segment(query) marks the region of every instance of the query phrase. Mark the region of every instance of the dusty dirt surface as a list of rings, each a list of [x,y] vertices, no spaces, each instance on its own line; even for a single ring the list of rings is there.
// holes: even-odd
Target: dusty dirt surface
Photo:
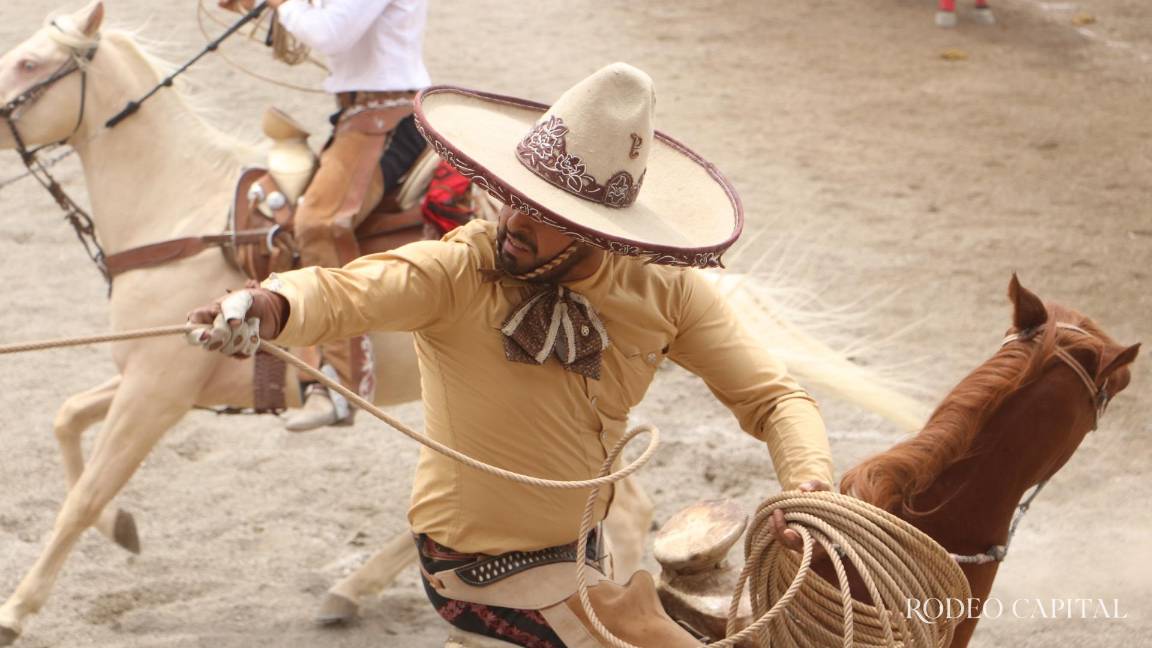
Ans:
[[[650,72],[658,87],[658,125],[719,165],[741,191],[754,244],[787,255],[793,281],[834,303],[871,302],[864,333],[898,338],[860,357],[872,365],[900,365],[931,402],[994,351],[1011,313],[1003,294],[1013,270],[1038,294],[1088,312],[1121,342],[1152,341],[1152,124],[1152,6],[1142,0],[1000,1],[996,26],[975,24],[964,0],[957,30],[933,27],[933,3],[923,0],[736,2],[718,0],[518,3],[475,0],[432,3],[425,51],[434,80],[549,101],[570,84],[611,60],[626,60]],[[317,629],[309,618],[326,587],[402,526],[416,446],[364,416],[353,428],[290,436],[270,417],[226,418],[194,412],[167,435],[118,500],[140,523],[144,553],[132,557],[92,532],[79,543],[45,608],[18,642],[22,647],[432,647],[442,645],[445,628],[428,606],[413,571],[364,609],[360,622],[343,629]],[[1036,618],[1033,608],[981,622],[973,645],[990,647],[1138,645],[1152,632],[1149,485],[1152,359],[1140,359],[1131,386],[1039,499],[1020,530],[992,594],[1004,601],[1070,598],[1116,600],[1123,619]],[[63,475],[50,423],[65,397],[102,381],[114,371],[106,348],[83,348],[0,358],[0,595],[7,596],[37,556],[64,494]],[[107,330],[104,286],[46,194],[27,180],[0,190],[0,250],[6,299],[0,314],[0,343]],[[728,496],[750,506],[777,490],[767,458],[696,379],[671,366],[662,371],[635,419],[658,423],[668,440],[642,479],[656,498],[658,522],[698,498]],[[198,66],[196,96],[219,109],[216,122],[256,136],[260,109],[275,101],[321,132],[329,100],[249,80],[215,57]],[[169,59],[183,60],[202,44],[192,2],[109,1],[109,21],[164,42]],[[840,471],[900,438],[897,429],[827,397],[823,404]],[[40,0],[4,6],[0,46],[5,51],[36,29],[55,3]],[[317,86],[318,71],[273,66],[259,47],[231,45],[228,53],[280,78]],[[84,195],[74,158],[57,167],[69,190]],[[0,180],[20,172],[14,154],[0,157]],[[418,407],[395,408],[402,420],[419,424]]]

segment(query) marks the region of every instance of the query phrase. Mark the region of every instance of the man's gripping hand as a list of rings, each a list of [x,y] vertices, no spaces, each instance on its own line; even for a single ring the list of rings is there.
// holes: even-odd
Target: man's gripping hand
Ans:
[[[249,357],[257,350],[261,339],[272,339],[280,333],[288,311],[287,301],[280,295],[261,288],[247,288],[229,294],[189,313],[187,322],[195,327],[186,334],[189,343],[239,358]]]
[[[788,528],[783,511],[777,508],[772,517],[770,531],[783,546],[794,551],[799,552],[803,550],[803,539],[797,531]],[[832,491],[831,485],[819,480],[811,480],[798,485],[798,490],[803,492],[826,491]],[[813,558],[818,558],[822,553],[822,545],[816,544]]]

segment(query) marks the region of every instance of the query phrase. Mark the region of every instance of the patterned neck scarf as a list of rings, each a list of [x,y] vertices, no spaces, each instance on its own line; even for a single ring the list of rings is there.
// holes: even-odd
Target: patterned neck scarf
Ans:
[[[611,345],[607,333],[597,313],[585,297],[560,285],[546,285],[513,309],[501,328],[504,338],[504,347],[507,360],[541,365],[553,354],[565,369],[595,380],[599,380],[603,351]]]
[[[530,283],[535,282],[538,289],[513,309],[501,327],[506,358],[514,362],[542,365],[550,355],[555,355],[564,369],[599,381],[603,351],[611,345],[608,335],[595,309],[583,296],[557,284],[544,282],[541,278],[556,270],[578,250],[574,241],[551,260],[532,271],[522,274],[512,274],[500,269],[480,270],[487,281],[496,281],[502,278],[510,278]]]

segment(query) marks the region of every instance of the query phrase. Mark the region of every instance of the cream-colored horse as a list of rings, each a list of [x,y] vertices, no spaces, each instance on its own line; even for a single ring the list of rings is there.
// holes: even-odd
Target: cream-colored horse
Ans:
[[[223,231],[237,174],[245,164],[258,161],[261,154],[206,124],[172,88],[160,91],[135,114],[111,130],[102,125],[131,98],[139,97],[162,77],[159,66],[125,32],[100,32],[104,7],[98,1],[43,28],[0,59],[0,102],[9,102],[95,46],[92,61],[80,60],[87,82],[77,73],[60,78],[16,112],[15,125],[28,146],[67,139],[81,157],[99,241],[108,254],[156,241]],[[15,641],[28,617],[41,608],[80,533],[92,526],[128,550],[139,550],[133,516],[109,505],[162,435],[194,406],[251,406],[252,364],[206,353],[173,337],[118,343],[111,348],[119,374],[98,386],[69,398],[59,411],[54,424],[70,489],[42,554],[0,610],[0,646]],[[765,296],[734,280],[719,279],[771,345],[788,352],[794,373],[803,381],[826,385],[837,393],[914,429],[927,414],[922,405],[887,389],[871,375],[772,314]],[[110,303],[113,330],[180,323],[188,311],[242,284],[245,279],[214,249],[171,264],[124,273],[115,279]],[[379,592],[416,558],[411,540],[402,533],[355,573],[332,588],[321,609],[322,620],[348,619],[362,597]],[[645,494],[630,480],[621,484],[607,527],[615,551],[617,571],[626,576],[639,564],[653,509]],[[377,363],[377,403],[395,403],[418,398],[418,375],[410,338],[401,334],[374,335],[375,351],[389,360]],[[101,419],[105,423],[87,464],[81,454],[81,433]],[[0,119],[0,150],[16,147],[6,123]],[[289,403],[299,402],[297,390],[287,389]]]
[[[96,46],[92,62],[82,62],[87,76],[84,101],[79,72],[48,85],[41,96],[18,112],[14,123],[28,146],[69,138],[82,163],[99,240],[107,254],[170,238],[223,232],[232,192],[242,166],[259,160],[259,150],[241,144],[208,125],[171,90],[159,91],[139,112],[109,131],[102,124],[131,97],[139,97],[162,77],[158,67],[126,33],[99,33],[103,7],[97,2],[72,15],[64,15],[0,58],[0,101],[8,102],[33,85],[50,77],[80,51]],[[66,400],[53,424],[71,487],[44,552],[0,610],[0,645],[8,643],[19,633],[26,618],[42,606],[68,554],[83,531],[92,526],[127,549],[139,549],[132,515],[108,506],[162,435],[194,406],[251,406],[253,361],[237,361],[202,352],[173,337],[117,343],[111,348],[119,374],[102,384]],[[215,249],[166,265],[116,276],[109,305],[113,330],[182,323],[187,312],[240,285],[246,279]],[[411,340],[404,334],[374,336],[375,351],[389,362],[376,362],[379,403],[410,401],[419,396],[418,377]],[[81,450],[81,432],[103,418],[103,430],[86,465]],[[0,149],[16,146],[6,124],[0,120]],[[299,404],[297,389],[285,389],[289,404]]]

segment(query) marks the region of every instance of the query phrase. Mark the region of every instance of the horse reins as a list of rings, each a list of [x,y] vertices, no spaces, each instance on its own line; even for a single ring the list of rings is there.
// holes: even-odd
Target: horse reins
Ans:
[[[257,18],[266,8],[266,2],[260,2],[233,24],[219,36],[206,44],[200,51],[174,71],[155,85],[139,99],[128,102],[122,110],[114,115],[106,121],[105,126],[110,129],[137,111],[141,105],[162,88],[171,87],[176,77],[183,73],[204,56],[218,49],[221,43],[236,32],[247,23]]]
[[[981,565],[992,562],[1002,562],[1006,557],[1010,544],[1018,526],[1034,500],[1047,483],[1049,479],[1043,479],[1032,490],[1019,504],[1010,524],[1007,540],[1002,544],[994,545],[983,553],[966,555],[950,554],[957,563]],[[1062,348],[1057,346],[1052,354],[1061,360],[1076,374],[1088,391],[1093,407],[1094,418],[1091,430],[1095,430],[1106,409],[1110,396],[1107,390],[1108,380],[1099,385],[1081,364]],[[1001,348],[1018,341],[1035,342],[1044,328],[1043,325],[1009,335],[1001,341]],[[1091,337],[1091,333],[1076,325],[1058,321],[1054,327],[1061,330],[1069,330]]]
[[[73,51],[71,57],[52,75],[26,89],[0,108],[0,118],[6,123],[15,143],[15,148],[27,170],[26,175],[31,175],[44,187],[63,211],[68,222],[72,226],[86,253],[103,277],[111,294],[112,280],[105,252],[99,243],[91,215],[70,197],[48,169],[53,164],[44,164],[37,155],[45,150],[66,144],[74,137],[82,125],[86,109],[87,65],[94,59],[97,49],[96,43],[82,50],[61,42]],[[54,84],[76,72],[80,74],[80,102],[76,124],[69,135],[58,141],[31,148],[27,146],[16,125],[21,109],[31,105]],[[160,81],[140,98],[128,102],[125,107],[106,121],[103,128],[111,129],[139,110],[142,104],[163,88],[172,86],[175,79],[208,53],[216,50],[222,42],[264,11],[267,3],[261,2],[184,64]],[[64,34],[64,30],[53,20],[49,25]]]
[[[72,48],[72,55],[57,71],[47,78],[29,87],[0,108],[0,118],[4,121],[13,137],[15,148],[27,170],[27,174],[33,177],[45,188],[65,214],[65,218],[73,228],[86,253],[105,279],[111,291],[110,278],[105,261],[105,254],[97,239],[94,224],[90,215],[68,195],[48,169],[50,165],[42,162],[37,155],[45,150],[63,145],[74,137],[82,125],[86,109],[87,67],[95,56],[98,47],[94,44],[82,51]],[[58,141],[30,148],[26,144],[17,127],[21,109],[33,105],[52,85],[74,73],[80,73],[80,98],[77,119],[72,131],[65,137]],[[50,26],[63,33],[62,29],[53,21]]]

